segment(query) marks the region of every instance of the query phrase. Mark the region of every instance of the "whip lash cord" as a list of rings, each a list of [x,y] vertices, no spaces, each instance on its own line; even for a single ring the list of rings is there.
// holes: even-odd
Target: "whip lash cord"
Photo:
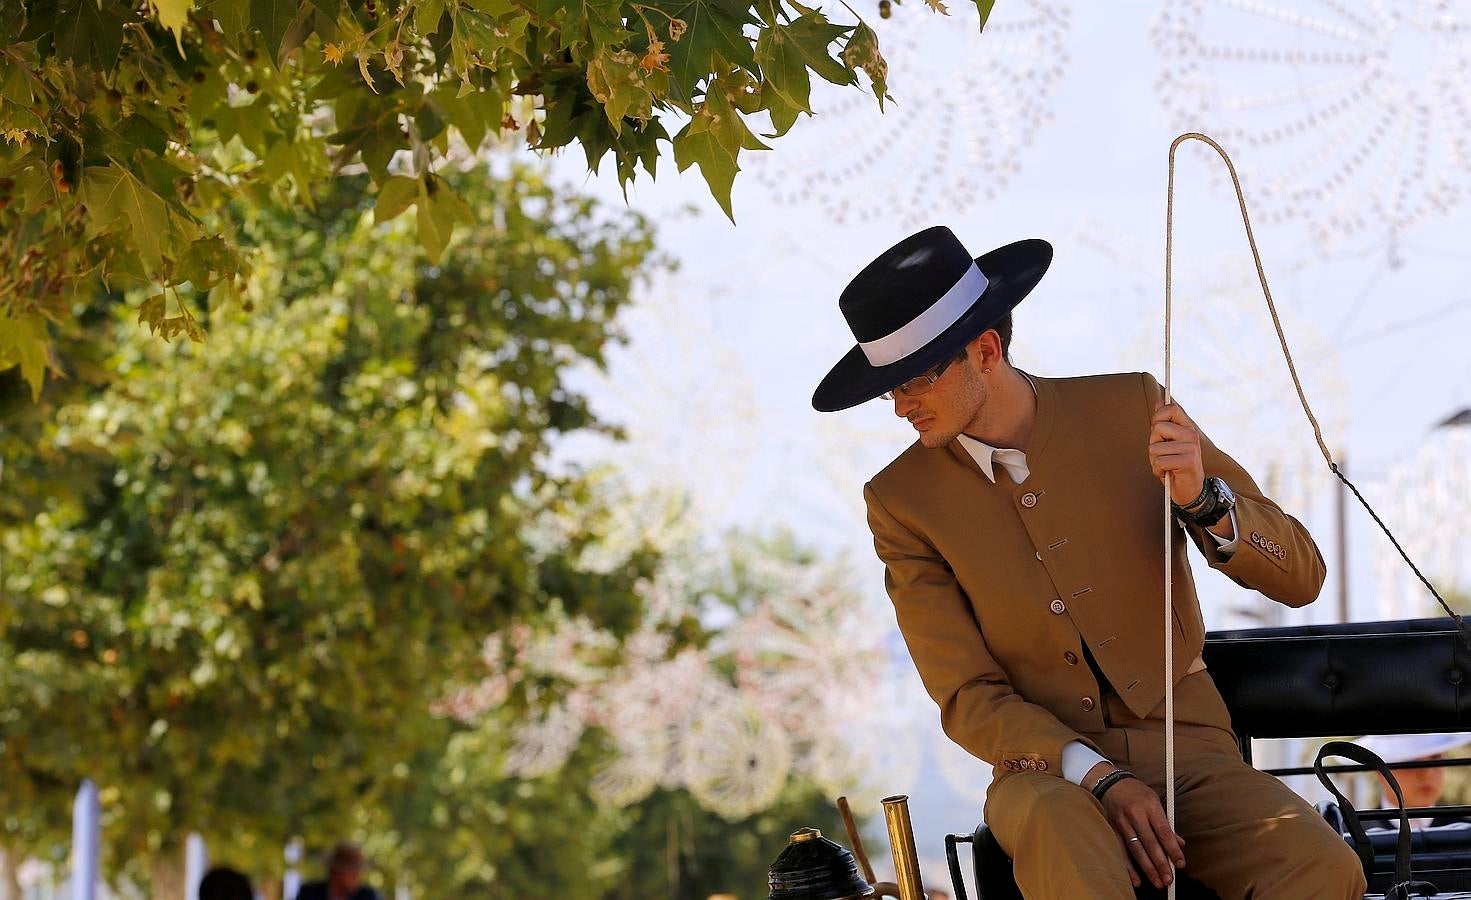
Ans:
[[[1320,426],[1307,401],[1268,284],[1250,221],[1241,184],[1234,166],[1225,150],[1213,139],[1203,134],[1191,132],[1179,135],[1171,144],[1168,157],[1166,229],[1164,349],[1164,402],[1171,403],[1172,239],[1176,149],[1187,140],[1199,140],[1214,149],[1224,161],[1232,181],[1259,281],[1291,376],[1301,405],[1313,430],[1317,444],[1330,470],[1352,493],[1391,542],[1398,553],[1453,621],[1463,642],[1471,651],[1471,628],[1446,602],[1410,558],[1379,516],[1334,460],[1325,443]],[[1172,515],[1170,489],[1171,474],[1166,472],[1164,503],[1165,533],[1165,592],[1164,629],[1165,675],[1166,810],[1171,829],[1175,827],[1173,628],[1172,617]],[[1168,891],[1169,900],[1175,899],[1175,883],[1172,879]]]

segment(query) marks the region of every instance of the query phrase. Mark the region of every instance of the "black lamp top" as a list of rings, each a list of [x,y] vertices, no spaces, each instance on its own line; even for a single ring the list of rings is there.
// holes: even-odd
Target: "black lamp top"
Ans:
[[[793,833],[789,843],[769,869],[769,900],[864,900],[874,897],[874,889],[859,875],[856,860],[850,851],[833,841],[823,837],[818,829],[807,827]]]

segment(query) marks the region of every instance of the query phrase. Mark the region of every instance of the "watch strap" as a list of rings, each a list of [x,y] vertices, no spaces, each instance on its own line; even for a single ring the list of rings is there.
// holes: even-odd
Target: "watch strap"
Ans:
[[[1230,507],[1223,503],[1217,503],[1213,509],[1207,512],[1192,518],[1193,523],[1204,527],[1208,527],[1215,524],[1230,513]]]
[[[1211,477],[1207,477],[1204,482],[1203,489],[1203,502],[1198,498],[1189,505],[1181,506],[1172,503],[1172,509],[1176,517],[1187,523],[1196,524],[1200,518],[1210,516],[1219,504],[1220,496]]]
[[[1234,506],[1234,502],[1229,502],[1227,498],[1230,492],[1225,487],[1224,482],[1217,476],[1212,476],[1206,479],[1206,485],[1209,489],[1210,501],[1204,509],[1184,514],[1190,523],[1203,527],[1208,527],[1214,525],[1227,515]]]

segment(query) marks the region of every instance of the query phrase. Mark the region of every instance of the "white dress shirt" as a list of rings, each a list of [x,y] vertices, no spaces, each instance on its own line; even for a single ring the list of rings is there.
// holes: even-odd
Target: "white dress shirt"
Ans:
[[[992,482],[996,482],[995,465],[999,464],[1007,473],[1013,482],[1019,484],[1029,476],[1029,469],[1024,452],[1010,448],[997,448],[962,433],[957,439]],[[1063,776],[1075,784],[1081,785],[1084,777],[1092,767],[1106,759],[1079,741],[1072,741],[1064,746],[1062,756]],[[1234,509],[1229,512],[1234,537],[1227,539],[1208,531],[1224,555],[1229,556],[1235,552],[1239,538]],[[1035,395],[1035,386],[1029,376],[1025,376]]]

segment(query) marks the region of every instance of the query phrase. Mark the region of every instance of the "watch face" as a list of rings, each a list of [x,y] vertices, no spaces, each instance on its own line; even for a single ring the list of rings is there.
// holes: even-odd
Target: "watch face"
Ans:
[[[1235,500],[1234,494],[1224,480],[1215,476],[1214,480],[1217,490],[1222,502],[1229,504],[1234,504]]]

